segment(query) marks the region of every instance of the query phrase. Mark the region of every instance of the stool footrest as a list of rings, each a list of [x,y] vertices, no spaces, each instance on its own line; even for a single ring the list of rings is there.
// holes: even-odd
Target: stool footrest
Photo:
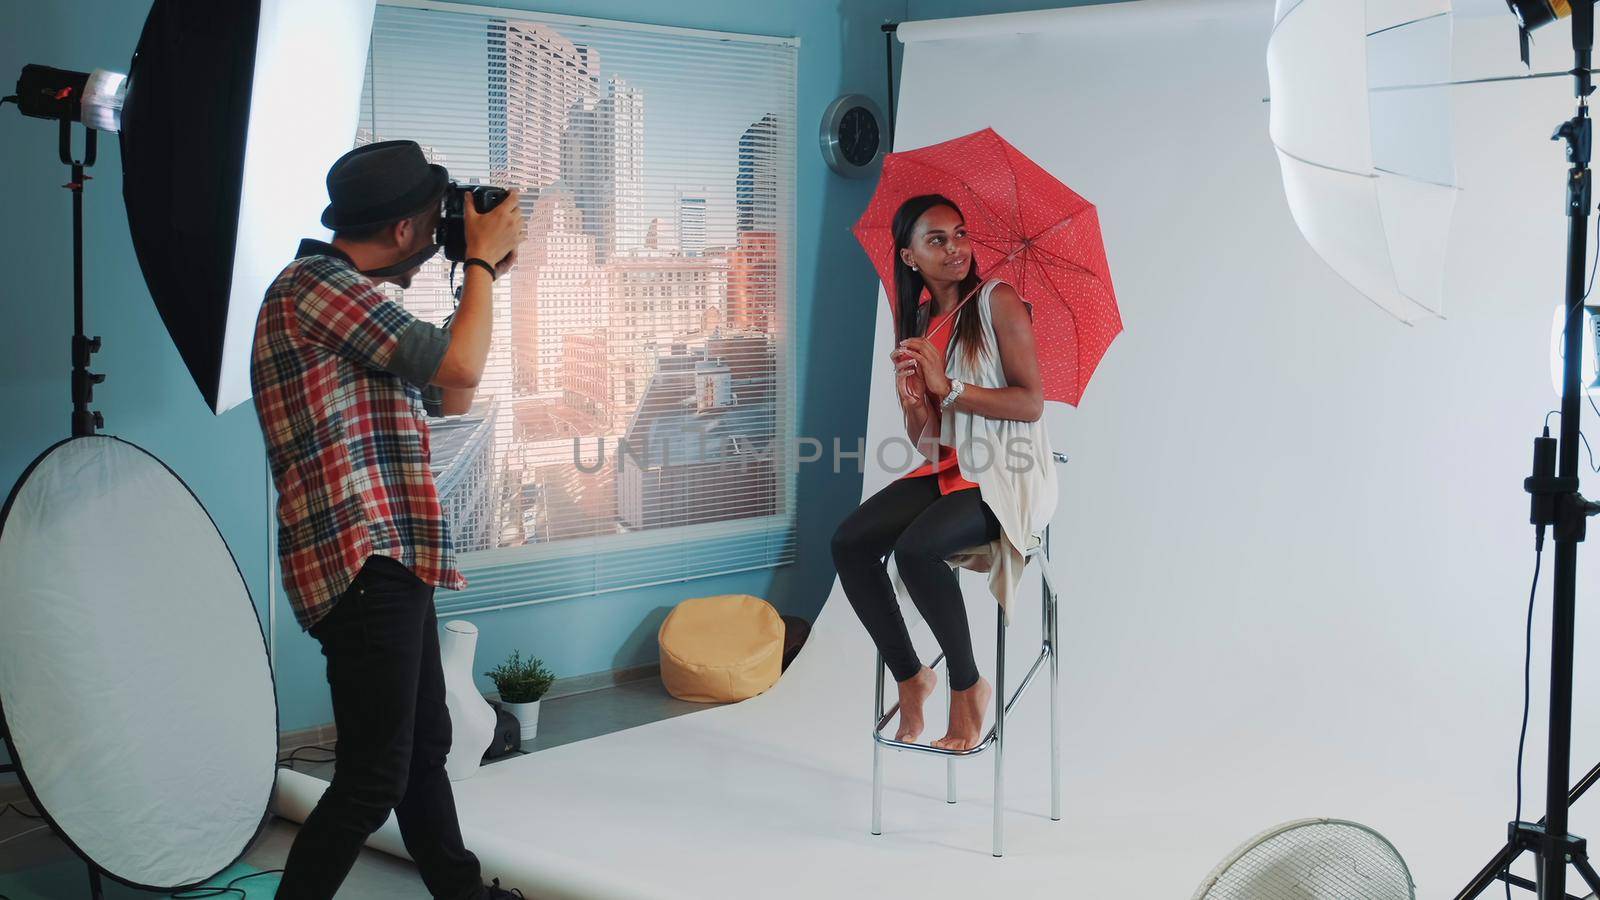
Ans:
[[[961,757],[978,755],[991,747],[997,741],[996,728],[992,725],[983,740],[972,748],[957,750],[934,747],[928,744],[905,742],[886,737],[880,732],[899,709],[898,703],[879,720],[872,737],[876,743],[899,750],[924,753],[931,755],[951,757]],[[1009,715],[1012,708],[1029,686],[1042,665],[1054,653],[1054,648],[1047,644],[1041,650],[1024,679],[997,715]]]

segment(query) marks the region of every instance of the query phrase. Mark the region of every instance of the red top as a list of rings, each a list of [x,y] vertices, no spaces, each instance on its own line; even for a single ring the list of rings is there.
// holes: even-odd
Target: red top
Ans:
[[[962,477],[959,470],[956,449],[940,443],[938,463],[926,462],[914,470],[905,474],[901,478],[920,477],[937,474],[939,493],[943,495],[959,490],[979,487],[976,483]],[[941,327],[950,317],[948,313],[930,322],[928,328],[928,340],[947,355],[954,326]]]

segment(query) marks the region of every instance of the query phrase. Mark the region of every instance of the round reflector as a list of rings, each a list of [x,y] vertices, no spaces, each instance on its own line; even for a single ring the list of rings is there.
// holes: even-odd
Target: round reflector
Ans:
[[[40,455],[18,481],[0,514],[0,731],[31,799],[56,830],[92,866],[113,879],[144,889],[167,890],[204,883],[237,860],[263,825],[275,776],[277,708],[263,631],[238,566],[212,519],[186,485],[153,455],[122,439],[96,435],[63,440]]]

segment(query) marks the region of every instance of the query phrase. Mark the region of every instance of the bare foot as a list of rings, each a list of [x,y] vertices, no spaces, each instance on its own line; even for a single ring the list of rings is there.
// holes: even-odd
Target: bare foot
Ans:
[[[992,697],[992,685],[985,679],[981,677],[973,686],[965,690],[952,691],[949,727],[946,736],[930,743],[933,747],[960,751],[970,749],[979,743],[984,717]]]
[[[924,727],[923,704],[934,690],[937,682],[937,674],[929,667],[923,666],[917,674],[903,682],[897,682],[898,686],[900,708],[898,713],[899,725],[895,740],[910,742],[914,742],[921,733]]]

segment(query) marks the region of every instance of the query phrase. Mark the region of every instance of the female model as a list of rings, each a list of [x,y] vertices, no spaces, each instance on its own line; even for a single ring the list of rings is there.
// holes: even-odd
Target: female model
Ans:
[[[923,703],[936,687],[937,673],[919,662],[885,565],[892,551],[900,578],[948,659],[952,700],[947,733],[931,746],[961,751],[977,745],[993,688],[977,671],[958,575],[945,560],[951,555],[1033,526],[1002,526],[1002,521],[1048,520],[1054,504],[1055,484],[1042,427],[1043,391],[1031,324],[1031,308],[1008,283],[980,279],[961,211],[945,196],[925,195],[906,200],[891,223],[895,239],[895,316],[901,341],[891,353],[907,436],[930,460],[867,499],[841,523],[832,539],[832,553],[844,590],[898,684],[900,707],[897,740],[915,741],[924,728]],[[955,446],[932,443],[941,434],[956,445],[952,431],[1025,438],[1035,443],[1025,452],[981,468],[976,460],[958,459]],[[916,328],[924,290],[929,297],[925,330]],[[996,446],[981,455],[965,444],[962,454],[998,456]],[[1015,472],[1017,458],[1039,471]]]

